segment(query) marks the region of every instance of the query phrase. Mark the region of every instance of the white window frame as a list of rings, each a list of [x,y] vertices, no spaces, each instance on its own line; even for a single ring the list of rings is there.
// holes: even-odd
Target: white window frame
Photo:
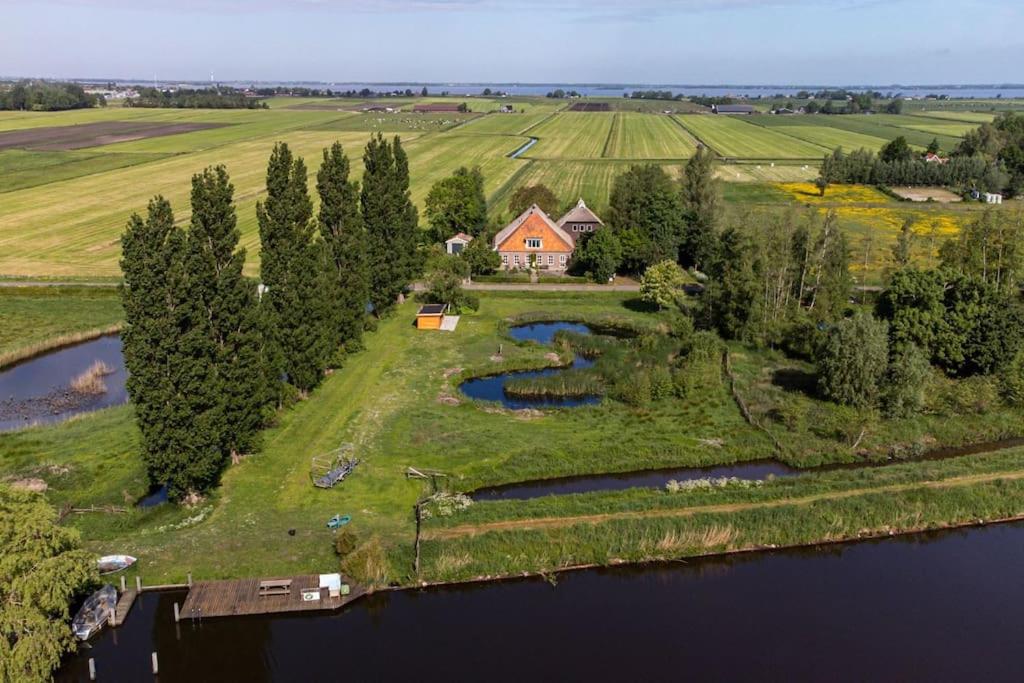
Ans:
[[[502,257],[502,264],[506,266],[507,266],[509,262],[509,258],[508,254],[502,254],[501,259]]]
[[[526,247],[529,249],[542,249],[542,242],[541,238],[526,238]]]
[[[561,266],[565,266],[567,262],[567,255],[563,254],[559,256],[559,262]]]
[[[515,266],[519,266],[520,264],[520,255],[518,254],[514,254],[513,260]]]
[[[553,265],[554,263],[554,257],[552,254],[548,254],[547,258],[547,262],[549,266]]]

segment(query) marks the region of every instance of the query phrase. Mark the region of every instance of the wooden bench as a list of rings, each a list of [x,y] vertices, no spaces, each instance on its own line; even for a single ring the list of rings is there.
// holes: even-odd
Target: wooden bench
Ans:
[[[289,595],[292,582],[292,579],[276,579],[274,580],[268,580],[260,581],[258,592],[260,597],[268,596]]]

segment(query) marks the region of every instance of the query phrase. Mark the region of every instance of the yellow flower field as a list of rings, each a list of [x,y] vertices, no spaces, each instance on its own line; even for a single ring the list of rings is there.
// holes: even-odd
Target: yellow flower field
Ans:
[[[824,197],[820,196],[820,191],[813,182],[799,182],[797,183],[779,183],[778,187],[792,196],[800,202],[815,204],[856,203],[886,203],[893,200],[873,187],[861,185],[830,185]]]

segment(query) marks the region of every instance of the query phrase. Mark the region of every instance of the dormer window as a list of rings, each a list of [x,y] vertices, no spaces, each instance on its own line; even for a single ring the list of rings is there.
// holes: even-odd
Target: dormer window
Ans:
[[[540,249],[542,246],[542,242],[540,238],[526,238],[526,247],[529,249]]]

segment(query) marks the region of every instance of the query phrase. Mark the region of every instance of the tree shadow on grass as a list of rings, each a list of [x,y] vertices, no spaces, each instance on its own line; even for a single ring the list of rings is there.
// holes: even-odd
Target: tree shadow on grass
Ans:
[[[815,399],[820,398],[818,390],[818,374],[793,367],[776,369],[772,374],[772,384],[788,392],[799,393]]]
[[[649,313],[655,313],[659,310],[655,304],[645,301],[639,297],[633,297],[622,302],[623,307],[634,312]]]

